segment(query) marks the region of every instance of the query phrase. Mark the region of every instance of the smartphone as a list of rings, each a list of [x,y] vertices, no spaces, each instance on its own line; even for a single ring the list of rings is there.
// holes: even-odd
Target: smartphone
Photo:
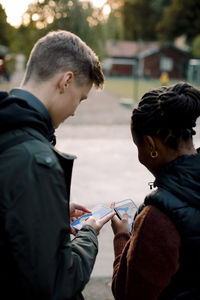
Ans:
[[[124,213],[126,213],[128,214],[128,218],[129,228],[130,234],[132,231],[132,226],[135,214],[138,209],[138,208],[135,203],[134,203],[132,199],[127,199],[120,201],[116,203],[115,202],[115,207],[114,209],[117,215],[121,220],[122,218]]]
[[[111,208],[101,205],[97,205],[99,206],[95,206],[91,211],[91,213],[87,213],[81,216],[73,222],[71,224],[76,230],[80,230],[82,228],[83,224],[83,223],[89,216],[93,216],[96,220],[98,220],[102,218],[113,211]]]

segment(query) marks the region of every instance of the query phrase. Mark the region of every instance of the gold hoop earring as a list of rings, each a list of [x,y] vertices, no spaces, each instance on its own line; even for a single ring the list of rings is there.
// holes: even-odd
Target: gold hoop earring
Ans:
[[[154,159],[158,157],[158,152],[156,151],[151,151],[150,156]]]

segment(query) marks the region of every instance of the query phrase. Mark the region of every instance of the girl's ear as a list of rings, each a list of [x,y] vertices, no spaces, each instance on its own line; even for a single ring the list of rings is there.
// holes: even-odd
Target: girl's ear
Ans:
[[[145,135],[143,138],[144,144],[147,150],[148,151],[150,152],[158,150],[156,148],[156,142],[154,138],[148,135]]]

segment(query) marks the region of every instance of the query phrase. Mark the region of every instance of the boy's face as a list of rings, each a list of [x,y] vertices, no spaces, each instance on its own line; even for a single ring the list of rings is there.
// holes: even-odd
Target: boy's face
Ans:
[[[53,123],[56,128],[69,117],[74,115],[77,108],[80,103],[87,98],[92,86],[92,83],[86,84],[80,86],[76,84],[76,83],[73,77],[73,80],[66,86],[64,92],[58,96],[56,103],[54,106],[53,110],[51,111],[51,115]]]

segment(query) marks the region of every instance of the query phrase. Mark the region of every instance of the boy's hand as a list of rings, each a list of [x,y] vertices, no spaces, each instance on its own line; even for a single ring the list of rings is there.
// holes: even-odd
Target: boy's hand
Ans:
[[[86,213],[90,213],[92,212],[83,206],[73,202],[71,203],[70,204],[70,223],[74,221],[78,218]],[[78,234],[77,233],[76,229],[70,225],[71,233],[74,235]]]
[[[89,225],[92,226],[96,233],[98,235],[101,229],[104,225],[105,224],[115,216],[115,212],[114,211],[110,213],[104,217],[98,220],[95,220],[93,216],[89,217],[84,223],[83,226]]]
[[[79,217],[86,213],[90,213],[92,212],[85,207],[76,203],[72,202],[71,204],[70,202],[70,217],[71,221],[73,221],[77,219]]]

